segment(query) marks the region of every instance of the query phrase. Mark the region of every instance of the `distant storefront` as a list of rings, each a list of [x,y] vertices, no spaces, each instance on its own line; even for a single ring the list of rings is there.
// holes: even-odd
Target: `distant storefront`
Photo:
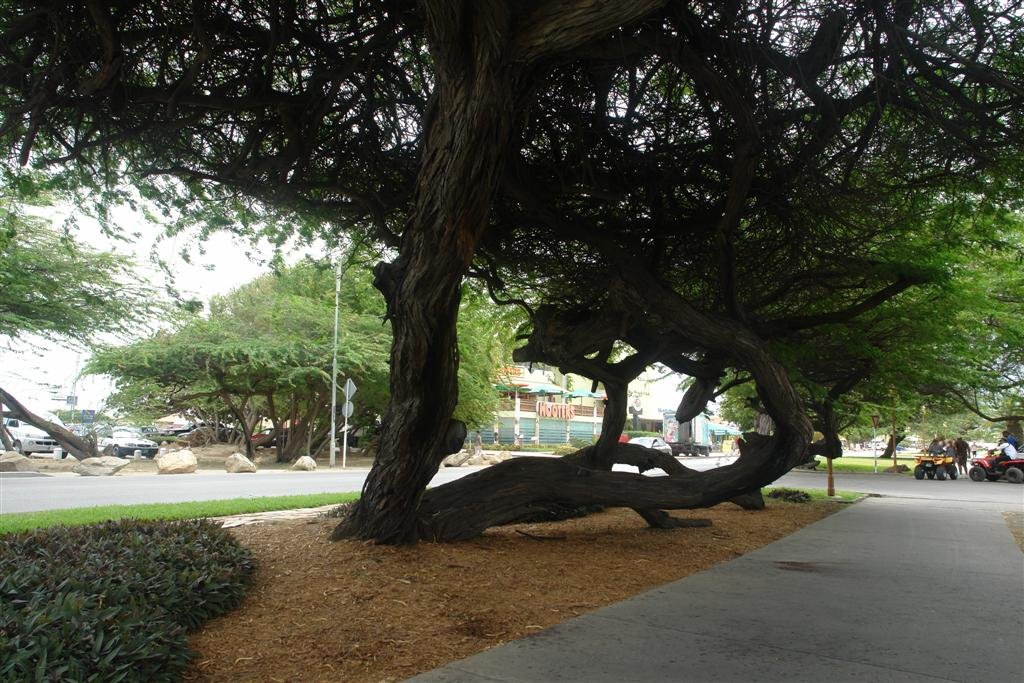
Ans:
[[[604,413],[604,393],[568,389],[566,378],[550,370],[524,368],[519,366],[510,366],[499,372],[500,382],[495,385],[501,396],[498,414],[493,427],[492,441],[496,443],[545,444],[567,443],[573,440],[589,441],[599,436]]]

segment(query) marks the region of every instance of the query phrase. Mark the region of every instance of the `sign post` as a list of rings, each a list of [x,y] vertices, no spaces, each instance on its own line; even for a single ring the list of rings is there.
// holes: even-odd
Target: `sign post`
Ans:
[[[348,432],[349,428],[348,421],[349,417],[353,414],[354,408],[351,400],[356,392],[357,388],[351,378],[347,378],[343,390],[346,399],[343,408],[344,423],[343,432],[342,467],[347,467],[347,452]]]

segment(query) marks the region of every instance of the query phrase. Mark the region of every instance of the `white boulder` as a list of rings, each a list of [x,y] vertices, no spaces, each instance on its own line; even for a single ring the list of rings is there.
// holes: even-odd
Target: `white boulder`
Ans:
[[[462,450],[448,456],[442,461],[442,466],[447,467],[458,467],[467,463],[473,455],[469,450]]]
[[[317,467],[315,460],[308,456],[302,456],[295,461],[291,468],[292,470],[307,471],[315,471]]]
[[[14,451],[5,451],[0,456],[0,472],[28,472],[37,471],[36,465],[27,457]]]
[[[130,464],[130,460],[119,458],[112,456],[102,456],[98,457],[86,458],[74,465],[71,471],[82,476],[111,476]]]
[[[225,462],[225,471],[229,473],[255,473],[257,469],[256,465],[244,455],[242,453],[236,452],[227,458]]]
[[[192,451],[188,449],[183,449],[158,455],[155,460],[159,474],[177,474],[192,473],[196,471],[198,464],[196,457]]]

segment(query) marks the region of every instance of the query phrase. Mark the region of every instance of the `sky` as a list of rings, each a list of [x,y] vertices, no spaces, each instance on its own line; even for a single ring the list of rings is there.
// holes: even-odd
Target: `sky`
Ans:
[[[77,379],[79,370],[88,357],[88,351],[71,349],[52,340],[32,336],[26,343],[16,343],[13,348],[0,344],[0,385],[17,397],[32,411],[48,412],[65,407],[65,400],[74,388],[79,409],[99,409],[112,388],[108,379],[94,376]],[[170,260],[173,284],[185,296],[208,302],[211,297],[224,294],[266,272],[267,268],[245,254],[250,251],[256,259],[269,259],[274,251],[269,243],[256,248],[225,233],[216,233],[204,243],[205,254],[200,254],[186,234],[164,239],[160,248],[162,254],[176,254],[186,247],[191,255],[191,264],[179,259]],[[79,241],[101,251],[110,251],[135,258],[138,270],[159,286],[166,283],[162,273],[149,259],[149,254],[161,231],[160,227],[146,222],[144,218],[126,206],[113,211],[113,222],[123,227],[125,233],[140,232],[143,237],[133,242],[114,241],[106,238],[94,220],[76,216],[80,229],[74,232]],[[60,223],[71,209],[63,207],[40,214]]]

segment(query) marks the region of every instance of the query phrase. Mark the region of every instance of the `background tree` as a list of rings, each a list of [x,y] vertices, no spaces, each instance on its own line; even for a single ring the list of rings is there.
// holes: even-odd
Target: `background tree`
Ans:
[[[122,410],[132,410],[156,417],[174,411],[226,415],[243,432],[243,441],[251,449],[251,434],[266,419],[282,438],[277,459],[290,462],[310,448],[315,453],[329,444],[335,272],[322,264],[306,262],[261,277],[211,301],[209,315],[189,321],[177,329],[125,346],[109,347],[96,354],[87,364],[87,372],[109,374],[118,384],[112,403]],[[359,265],[346,269],[340,289],[338,367],[340,380],[352,378],[359,388],[356,412],[350,420],[353,429],[373,430],[388,401],[387,351],[390,345],[389,325],[383,320],[384,302],[371,284],[372,274]],[[460,323],[460,351],[467,361],[459,368],[463,399],[456,413],[470,425],[491,424],[497,402],[491,378],[507,356],[510,337],[499,315],[478,292],[465,298]]]
[[[168,315],[171,310],[151,285],[133,275],[136,265],[127,258],[91,249],[78,243],[73,234],[52,227],[47,220],[26,215],[24,207],[11,196],[13,189],[9,185],[6,209],[0,210],[0,343],[8,348],[38,338],[79,347],[91,345],[99,335],[149,324],[157,315]],[[79,457],[95,455],[95,444],[32,412],[8,392],[1,389],[0,402],[9,414],[45,431],[58,441],[65,450]],[[4,429],[0,427],[4,447],[10,449],[10,440]]]

